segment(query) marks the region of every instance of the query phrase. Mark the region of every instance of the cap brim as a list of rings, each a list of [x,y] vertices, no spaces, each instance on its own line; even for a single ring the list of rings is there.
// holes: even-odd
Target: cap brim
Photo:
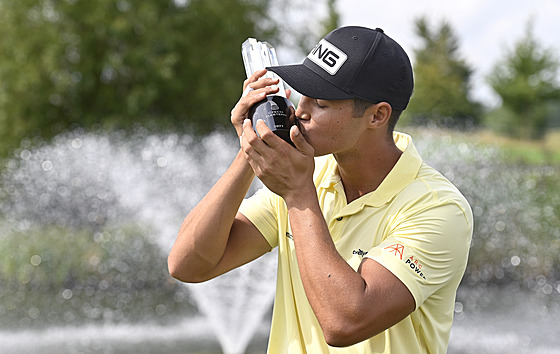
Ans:
[[[303,64],[298,64],[296,65],[289,65],[269,67],[266,69],[275,73],[283,79],[288,85],[301,94],[305,96],[317,99],[334,100],[350,99],[355,97],[336,87]]]

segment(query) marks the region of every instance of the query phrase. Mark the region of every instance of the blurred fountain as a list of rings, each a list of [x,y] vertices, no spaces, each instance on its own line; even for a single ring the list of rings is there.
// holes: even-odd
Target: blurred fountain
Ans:
[[[0,214],[9,221],[1,225],[0,237],[16,230],[23,233],[31,227],[53,225],[61,229],[90,230],[100,239],[107,228],[118,229],[123,225],[132,224],[149,232],[149,241],[157,245],[163,258],[167,254],[175,239],[179,227],[185,215],[204,195],[225,170],[234,157],[237,141],[224,134],[213,134],[201,139],[195,139],[188,135],[154,135],[142,130],[125,139],[120,133],[98,134],[75,131],[58,136],[52,143],[33,148],[25,142],[15,158],[7,162],[2,179],[3,190],[0,194]],[[189,285],[190,298],[207,319],[225,353],[242,353],[261,324],[264,316],[271,308],[275,286],[276,257],[272,253],[205,284]],[[41,263],[41,256],[36,254],[35,263]],[[71,297],[72,289],[68,291],[64,296]],[[251,190],[259,186],[258,180]]]
[[[71,243],[54,247],[62,250],[58,253],[19,247],[17,253],[25,256],[23,267],[8,265],[0,248],[0,276],[6,279],[6,268],[20,273],[11,280],[19,285],[10,294],[0,285],[0,324],[4,330],[26,328],[41,319],[47,322],[73,324],[81,315],[85,324],[93,320],[92,328],[100,333],[109,333],[104,328],[151,317],[132,318],[129,314],[153,312],[155,317],[181,311],[184,296],[171,280],[156,283],[165,273],[150,274],[152,267],[164,272],[164,259],[173,243],[183,218],[223,173],[236,153],[237,139],[226,134],[217,133],[198,139],[186,134],[159,135],[140,130],[131,136],[76,131],[63,134],[47,144],[25,141],[12,159],[5,161],[0,183],[0,242],[14,236],[43,233],[50,243],[72,239]],[[484,328],[488,334],[516,323],[521,326],[533,320],[533,315],[548,316],[548,320],[532,324],[534,331],[517,335],[522,329],[513,327],[501,337],[512,348],[532,345],[531,338],[538,338],[542,349],[557,345],[555,336],[542,337],[560,312],[560,189],[559,166],[531,166],[509,161],[501,150],[491,146],[477,146],[457,132],[438,130],[418,130],[413,133],[415,144],[425,160],[458,186],[471,204],[475,218],[475,231],[467,271],[458,295],[455,311],[457,328],[452,336],[451,348],[463,353],[487,351],[499,345],[490,337],[481,342],[460,339],[473,328]],[[274,294],[276,260],[273,252],[255,261],[207,283],[186,286],[188,298],[205,317],[203,326],[196,313],[184,320],[212,331],[225,353],[243,353],[254,334],[268,331],[262,319],[270,310]],[[63,257],[72,252],[85,254],[67,269],[84,268],[89,272],[74,271],[54,285],[56,294],[53,299],[42,297],[27,300],[36,289],[42,290],[41,278],[33,278],[43,266],[52,265],[51,270],[63,269],[64,264],[53,263],[55,257]],[[162,340],[181,341],[177,329],[200,334],[191,326],[180,323],[175,326],[122,329],[127,333],[161,333]],[[491,319],[496,319],[496,293],[500,303],[523,312],[503,311],[505,318],[493,327]],[[0,336],[2,341],[49,337],[23,331]],[[11,313],[23,307],[23,318],[16,324],[5,323]],[[151,283],[153,291],[130,306],[126,304]],[[164,303],[150,294],[162,294],[165,289],[177,304]],[[47,309],[53,305],[66,306],[59,315]],[[156,256],[145,256],[151,243],[157,249]],[[75,334],[87,336],[93,331],[89,327]],[[257,180],[250,193],[260,186]]]

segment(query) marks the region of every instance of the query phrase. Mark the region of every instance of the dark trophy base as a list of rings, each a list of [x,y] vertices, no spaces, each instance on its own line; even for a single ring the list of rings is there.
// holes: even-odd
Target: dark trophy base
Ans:
[[[292,102],[281,96],[267,96],[265,99],[252,106],[249,111],[249,116],[251,119],[254,130],[256,131],[256,123],[258,119],[262,119],[272,132],[293,146],[294,145],[290,138],[290,133],[289,133],[291,126],[295,124],[295,108]]]

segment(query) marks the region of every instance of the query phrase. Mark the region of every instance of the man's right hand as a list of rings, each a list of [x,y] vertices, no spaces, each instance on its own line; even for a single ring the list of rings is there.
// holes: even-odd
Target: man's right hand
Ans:
[[[243,84],[243,94],[231,112],[231,121],[239,137],[243,134],[243,121],[249,118],[248,113],[251,106],[264,99],[268,95],[277,93],[279,90],[276,85],[279,83],[279,79],[263,78],[267,71],[264,69],[255,72],[252,76],[245,80]],[[288,97],[290,93],[289,90],[285,90]]]

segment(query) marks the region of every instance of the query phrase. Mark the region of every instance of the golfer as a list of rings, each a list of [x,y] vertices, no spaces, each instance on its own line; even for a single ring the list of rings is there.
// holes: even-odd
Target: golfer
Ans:
[[[231,120],[240,138],[241,149],[228,169],[208,193],[186,217],[168,259],[171,276],[186,282],[200,282],[213,278],[253,260],[278,247],[277,285],[268,353],[446,353],[453,319],[456,291],[466,267],[473,226],[472,210],[465,198],[449,181],[423,161],[409,136],[394,131],[399,115],[407,106],[413,91],[413,75],[409,58],[401,46],[379,29],[350,26],[334,30],[319,42],[301,65],[268,67],[302,95],[296,110],[297,120],[289,133],[295,148],[278,137],[261,121],[256,122],[257,135],[248,117],[249,108],[267,95],[277,93],[276,80],[262,77],[267,70],[258,71],[244,82],[243,95],[232,111]],[[250,198],[243,200],[256,175],[265,186]]]

